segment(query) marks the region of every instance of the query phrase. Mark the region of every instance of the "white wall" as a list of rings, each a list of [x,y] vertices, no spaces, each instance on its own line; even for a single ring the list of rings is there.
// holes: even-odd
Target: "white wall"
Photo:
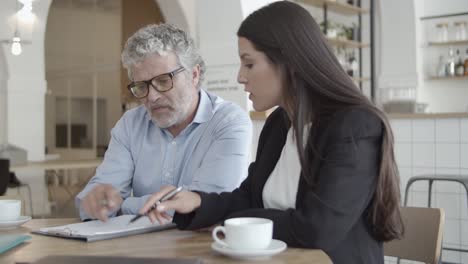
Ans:
[[[467,12],[468,1],[464,0],[415,0],[415,3],[420,2],[422,10],[421,13],[422,16],[436,16],[441,15],[458,13]]]
[[[163,15],[165,22],[168,23],[173,24],[177,26],[190,33],[191,36],[195,39],[197,39],[196,20],[196,0],[176,0],[178,1],[170,0],[155,0],[159,6]]]
[[[7,69],[6,60],[2,49],[0,49],[0,151],[2,146],[8,143],[7,134],[7,97],[7,86],[6,88],[8,76]]]
[[[391,123],[395,138],[395,155],[401,178],[401,189],[403,194],[407,181],[410,177],[425,174],[443,174],[468,175],[468,118],[450,118],[446,119],[392,119]],[[432,206],[444,208],[446,214],[444,236],[444,246],[455,248],[468,248],[468,214],[467,195],[465,190],[459,183],[435,181],[433,187]],[[427,182],[417,182],[412,185],[409,196],[409,206],[427,207],[428,186]],[[451,251],[443,251],[442,260],[452,263],[468,263],[468,253],[463,253]]]
[[[379,41],[380,49],[378,56],[380,60],[377,81],[378,92],[384,95],[386,89],[415,89],[417,85],[416,56],[416,46],[414,12],[414,5],[412,1],[402,0],[382,1],[379,1],[381,18],[380,16],[381,27],[375,29],[380,37]]]
[[[420,20],[421,17],[434,16],[459,13],[468,12],[468,1],[464,0],[414,0],[415,6],[415,19],[417,27],[417,41],[416,45],[417,49],[419,81],[418,90],[418,100],[429,104],[430,110],[434,112],[463,112],[468,111],[467,91],[468,83],[466,79],[454,80],[428,80],[427,77],[433,73],[437,63],[437,59],[439,55],[443,55],[446,60],[449,47],[428,47],[426,42],[432,38],[436,23],[447,22],[452,26],[453,21],[462,20],[468,21],[468,15],[454,17]],[[455,49],[460,48],[464,53],[468,46],[456,46]]]
[[[243,86],[237,83],[237,75],[240,61],[238,57],[237,38],[237,31],[243,19],[254,10],[274,1],[270,0],[243,0],[239,1],[225,0],[201,0],[197,2],[197,33],[201,53],[207,65],[207,71],[205,85],[206,89],[222,97],[226,100],[232,101],[236,103],[246,110],[250,110],[251,108],[246,94],[243,90]]]
[[[23,45],[23,53],[19,56],[14,56],[10,53],[8,45],[1,45],[7,61],[9,76],[7,83],[8,99],[8,139],[9,143],[25,148],[28,152],[28,160],[42,160],[44,157],[44,96],[46,89],[44,58],[44,39],[45,21],[51,0],[35,1],[33,11],[36,15],[36,20],[31,31],[28,31],[23,35],[25,40],[33,41],[33,45]],[[0,4],[0,21],[1,25],[0,39],[8,39],[12,37],[13,29],[9,20],[15,11],[16,5],[16,1],[2,1]],[[20,30],[23,28],[20,22]],[[31,128],[35,128],[33,134]]]

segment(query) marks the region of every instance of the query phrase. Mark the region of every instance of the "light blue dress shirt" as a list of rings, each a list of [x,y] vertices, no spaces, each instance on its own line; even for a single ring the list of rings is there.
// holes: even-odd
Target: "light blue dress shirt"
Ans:
[[[252,125],[247,113],[238,106],[201,89],[198,109],[193,121],[178,135],[174,138],[168,130],[160,128],[152,122],[151,117],[143,105],[126,112],[111,131],[111,140],[103,162],[97,169],[95,175],[77,196],[75,202],[80,214],[81,219],[89,218],[80,206],[81,199],[98,184],[111,184],[119,191],[124,200],[121,206],[121,213],[126,214],[136,214],[150,196],[166,185],[183,186],[187,189],[214,192],[230,191],[237,187],[247,174],[252,133]]]

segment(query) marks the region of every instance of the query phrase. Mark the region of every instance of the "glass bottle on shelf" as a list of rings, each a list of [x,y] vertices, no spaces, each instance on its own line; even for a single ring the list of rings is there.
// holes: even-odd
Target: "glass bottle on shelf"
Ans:
[[[457,62],[455,66],[455,75],[458,76],[463,76],[465,71],[464,66],[461,55],[459,50],[456,51],[457,55],[457,59],[458,58]]]
[[[359,77],[358,74],[359,68],[359,64],[355,56],[355,55],[353,50],[349,59],[349,69],[350,67],[351,76],[355,77]]]
[[[448,23],[438,23],[440,24],[436,24],[436,37],[435,41],[440,42],[447,42],[448,40]]]
[[[466,33],[467,35],[466,29],[467,31],[467,25],[466,27],[467,22],[465,21],[456,21],[458,22],[454,22],[455,32],[455,40],[460,41],[468,39]]]
[[[446,65],[446,76],[451,77],[455,76],[455,62],[454,51],[452,47],[450,47],[449,52],[449,54]]]
[[[440,55],[439,57],[439,61],[437,65],[436,76],[439,77],[446,77],[446,63],[445,63],[443,55]]]
[[[464,75],[467,76],[468,76],[468,49],[467,49],[465,54],[464,65],[464,71],[465,69]]]
[[[338,48],[336,52],[337,58],[339,62],[342,67],[342,68],[346,70],[346,59],[344,51],[342,48]]]

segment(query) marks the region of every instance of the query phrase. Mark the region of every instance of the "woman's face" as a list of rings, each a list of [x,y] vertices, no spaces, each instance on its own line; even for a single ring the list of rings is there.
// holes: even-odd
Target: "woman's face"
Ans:
[[[245,85],[244,91],[250,93],[249,98],[253,103],[253,106],[256,111],[265,111],[277,105],[281,106],[282,100],[282,75],[278,67],[272,64],[263,52],[257,51],[249,40],[243,37],[238,37],[238,46],[241,63],[238,75],[238,82]]]

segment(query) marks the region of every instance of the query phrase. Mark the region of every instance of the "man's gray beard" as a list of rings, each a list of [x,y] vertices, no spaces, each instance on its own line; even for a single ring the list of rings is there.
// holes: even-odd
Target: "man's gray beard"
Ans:
[[[151,120],[152,120],[154,124],[163,129],[166,129],[171,127],[175,125],[176,125],[177,121],[176,119],[175,121],[173,117],[170,117],[172,118],[168,121],[170,122],[163,122],[166,124],[161,124],[155,117],[151,116]]]

